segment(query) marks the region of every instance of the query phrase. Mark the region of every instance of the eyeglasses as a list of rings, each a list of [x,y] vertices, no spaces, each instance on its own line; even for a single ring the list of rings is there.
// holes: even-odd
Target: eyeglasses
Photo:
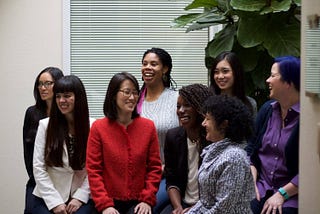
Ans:
[[[38,87],[39,89],[43,87],[41,86],[43,86],[47,89],[52,85],[55,83],[52,81],[47,81],[45,82],[38,82]]]
[[[137,90],[123,89],[124,90],[120,90],[118,91],[122,92],[123,96],[126,97],[130,97],[132,94],[134,97],[138,97],[139,96],[139,92]]]

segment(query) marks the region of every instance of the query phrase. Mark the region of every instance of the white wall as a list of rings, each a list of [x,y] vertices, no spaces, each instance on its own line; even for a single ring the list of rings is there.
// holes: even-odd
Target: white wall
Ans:
[[[0,0],[0,70],[1,74],[0,81],[0,92],[1,96],[0,115],[0,134],[1,138],[0,163],[0,188],[1,192],[0,197],[0,213],[14,214],[23,213],[24,201],[25,184],[27,180],[27,174],[25,169],[23,160],[22,133],[22,128],[25,109],[30,105],[34,103],[33,96],[33,86],[36,75],[45,67],[50,65],[62,67],[62,0]]]
[[[16,214],[23,213],[25,185],[27,178],[23,160],[22,139],[22,126],[25,109],[34,102],[32,94],[35,76],[45,67],[52,66],[62,67],[62,0],[0,0],[0,66],[1,70],[0,87],[1,98],[0,113],[0,132],[2,148],[0,152],[0,168],[1,176],[0,188],[1,192],[0,201],[0,213]],[[316,124],[320,122],[320,100],[307,98],[304,91],[304,38],[304,28],[302,34],[302,82],[301,99],[302,103],[301,118],[300,161],[300,214],[318,214],[320,209],[320,170],[319,157],[317,151],[318,133]],[[303,0],[302,27],[306,21],[306,15],[316,13],[320,14],[320,0]]]
[[[302,29],[301,33],[302,37],[301,48],[302,67],[301,69],[302,73],[301,96],[301,118],[300,141],[300,179],[299,184],[300,188],[299,203],[299,213],[304,214],[316,214],[320,213],[320,174],[320,160],[317,146],[320,142],[318,137],[319,133],[317,125],[320,121],[320,98],[312,99],[305,96],[304,84],[305,66],[305,39],[304,41],[305,33],[306,19],[307,15],[316,13],[320,15],[320,0],[302,0]]]

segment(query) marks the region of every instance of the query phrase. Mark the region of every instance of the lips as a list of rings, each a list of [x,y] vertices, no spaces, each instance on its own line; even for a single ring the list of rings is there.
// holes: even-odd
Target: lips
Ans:
[[[154,73],[152,72],[143,72],[144,81],[145,80],[149,80],[153,78],[154,77]]]

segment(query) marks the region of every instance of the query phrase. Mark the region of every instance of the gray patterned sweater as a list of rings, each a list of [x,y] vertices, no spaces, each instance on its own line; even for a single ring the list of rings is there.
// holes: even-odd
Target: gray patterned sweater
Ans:
[[[242,145],[232,142],[227,138],[223,140],[212,144],[206,147],[201,154],[203,161],[199,171],[198,178],[199,184],[200,200],[189,210],[188,214],[219,214],[243,214],[252,213],[250,207],[250,202],[255,196],[253,180],[248,159],[247,160],[246,152],[242,149]]]

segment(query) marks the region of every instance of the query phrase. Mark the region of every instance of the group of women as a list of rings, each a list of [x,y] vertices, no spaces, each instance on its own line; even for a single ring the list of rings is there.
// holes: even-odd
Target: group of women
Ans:
[[[250,201],[254,198],[255,188],[250,169],[250,164],[244,148],[253,131],[253,121],[257,112],[257,106],[253,99],[245,95],[243,71],[239,60],[233,52],[223,53],[217,57],[212,69],[210,87],[199,84],[184,86],[178,91],[173,90],[173,81],[171,77],[172,61],[171,57],[164,49],[153,48],[146,51],[143,56],[141,68],[143,83],[141,90],[135,76],[125,72],[115,74],[110,81],[107,89],[103,106],[104,117],[96,120],[89,118],[88,106],[85,89],[80,79],[73,75],[64,76],[58,68],[50,67],[43,70],[36,79],[34,89],[36,105],[28,108],[26,112],[23,131],[25,162],[29,177],[26,194],[26,204],[25,213],[43,214],[48,213],[70,214],[95,213],[109,214],[134,213],[142,214],[163,213],[250,213]]]

